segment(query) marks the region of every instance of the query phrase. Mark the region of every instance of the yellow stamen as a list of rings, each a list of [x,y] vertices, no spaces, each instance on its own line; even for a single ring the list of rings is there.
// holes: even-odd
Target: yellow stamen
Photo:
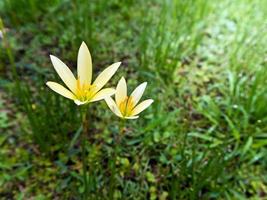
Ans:
[[[77,80],[76,86],[77,90],[76,88],[76,92],[75,94],[77,99],[84,102],[85,101],[90,101],[96,93],[97,89],[95,85],[91,85],[86,83],[82,84],[81,83],[79,77]]]
[[[127,96],[124,100],[119,103],[119,108],[123,116],[131,116],[132,111],[134,107],[133,104],[133,99],[130,95],[130,97]]]

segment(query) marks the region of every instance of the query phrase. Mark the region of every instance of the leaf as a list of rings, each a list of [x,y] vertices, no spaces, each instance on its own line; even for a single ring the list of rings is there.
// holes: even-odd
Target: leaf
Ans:
[[[252,145],[253,144],[253,140],[252,136],[250,136],[247,141],[242,151],[241,157],[242,156],[244,156]]]
[[[231,129],[232,133],[232,134],[236,140],[239,140],[240,138],[240,134],[236,127],[235,126],[233,122],[227,115],[223,115]]]
[[[153,135],[154,142],[158,143],[159,142],[161,137],[159,132],[155,132]]]
[[[212,147],[214,147],[220,144],[222,144],[222,141],[216,138],[203,134],[201,134],[196,132],[192,132],[187,135],[190,137],[195,137],[203,140],[208,141],[213,143]]]
[[[154,174],[150,172],[146,172],[146,177],[148,181],[148,182],[155,183],[156,181]]]
[[[78,139],[82,131],[82,126],[80,126],[78,130],[76,132],[70,143],[69,150],[70,151],[73,147]]]

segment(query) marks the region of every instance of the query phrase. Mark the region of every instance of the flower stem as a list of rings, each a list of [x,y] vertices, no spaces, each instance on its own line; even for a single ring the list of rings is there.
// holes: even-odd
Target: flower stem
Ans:
[[[119,130],[116,134],[114,138],[113,147],[114,150],[113,155],[113,160],[111,164],[112,170],[111,168],[111,173],[110,190],[110,199],[113,199],[116,187],[116,181],[115,177],[118,171],[117,172],[116,165],[117,158],[119,155],[119,150],[123,133],[123,130],[125,125],[125,121],[126,120],[122,119],[119,124]]]
[[[86,106],[85,108],[82,108],[82,128],[83,126],[82,135],[82,158],[83,170],[84,188],[84,199],[87,199],[88,197],[88,188],[87,171],[87,167],[86,150],[86,135],[88,131],[87,111],[87,110]]]
[[[120,127],[119,127],[120,129],[119,132],[120,130],[119,134],[122,135],[124,134],[123,131],[125,127],[126,119],[121,119],[120,123]]]

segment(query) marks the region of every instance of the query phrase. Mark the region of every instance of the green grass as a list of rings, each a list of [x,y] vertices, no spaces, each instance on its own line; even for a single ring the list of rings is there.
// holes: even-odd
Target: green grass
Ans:
[[[142,113],[139,119],[127,121],[124,134],[116,145],[114,138],[118,137],[120,122],[107,108],[104,102],[92,104],[89,108],[89,131],[86,143],[90,176],[89,181],[90,199],[262,199],[267,197],[267,179],[265,175],[267,167],[267,106],[266,67],[267,37],[266,33],[267,5],[266,1],[256,0],[216,1],[206,0],[123,1],[113,0],[109,1],[61,0],[40,2],[36,0],[25,1],[3,0],[0,4],[0,12],[3,23],[4,38],[0,39],[0,71],[1,75],[0,127],[1,131],[0,140],[0,196],[6,199],[81,199],[83,191],[82,164],[80,148],[81,118],[78,107],[72,102],[51,92],[45,85],[46,80],[58,80],[49,59],[49,54],[56,55],[68,64],[75,72],[77,52],[82,41],[86,42],[93,57],[94,77],[107,66],[116,61],[123,61],[122,66],[109,85],[115,86],[121,76],[125,76],[131,89],[144,81],[149,82],[144,96],[155,100],[151,107]]]

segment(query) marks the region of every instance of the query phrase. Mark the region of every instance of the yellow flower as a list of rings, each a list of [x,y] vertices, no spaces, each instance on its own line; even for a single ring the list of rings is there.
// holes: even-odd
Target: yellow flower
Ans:
[[[108,88],[102,89],[104,86],[115,73],[122,62],[118,62],[113,64],[107,68],[97,77],[92,84],[92,61],[90,53],[86,45],[83,41],[79,49],[77,61],[77,71],[78,77],[76,79],[71,71],[61,60],[54,56],[50,55],[51,60],[54,67],[57,73],[68,88],[68,89],[59,84],[55,82],[48,82],[45,84],[58,94],[75,101],[74,102],[78,105],[86,104],[87,103],[101,100],[105,98],[114,94],[116,89]]]
[[[135,119],[139,117],[137,115],[148,107],[153,103],[152,99],[145,100],[141,102],[141,103],[137,105],[143,94],[147,84],[147,82],[145,82],[141,84],[134,90],[130,96],[127,96],[127,86],[124,77],[122,77],[118,83],[116,89],[115,98],[115,102],[110,96],[105,98],[105,100],[108,106],[114,114],[115,114],[119,117],[129,119]]]

